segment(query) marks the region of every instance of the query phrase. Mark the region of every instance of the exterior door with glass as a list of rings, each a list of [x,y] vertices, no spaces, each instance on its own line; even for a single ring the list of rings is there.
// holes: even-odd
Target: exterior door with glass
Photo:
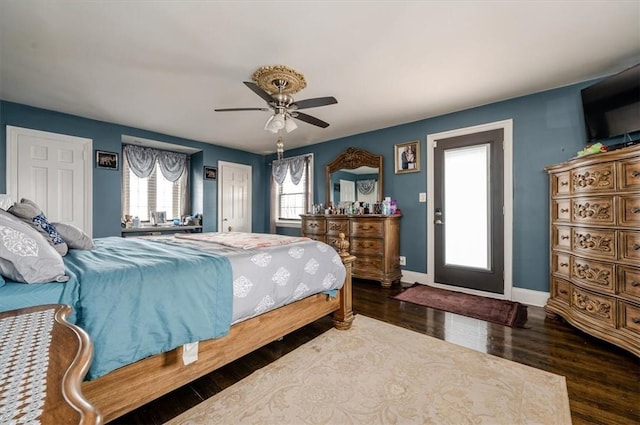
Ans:
[[[457,286],[476,290],[501,294],[504,290],[504,223],[503,128],[460,136],[436,140],[434,150],[434,279],[435,283]]]

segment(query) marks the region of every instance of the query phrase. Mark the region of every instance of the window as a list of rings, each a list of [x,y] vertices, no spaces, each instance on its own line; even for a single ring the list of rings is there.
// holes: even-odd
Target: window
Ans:
[[[150,176],[145,178],[137,177],[130,168],[124,151],[124,161],[122,161],[123,179],[123,215],[137,216],[143,222],[150,221],[150,211],[165,211],[167,221],[180,218],[186,211],[185,207],[186,193],[188,193],[187,183],[188,179],[188,168],[176,182],[172,182],[166,179],[161,172],[157,160]]]
[[[282,184],[278,184],[272,177],[272,184],[275,190],[273,191],[274,195],[272,200],[275,220],[277,226],[287,227],[287,225],[297,227],[301,221],[300,214],[306,213],[310,210],[312,195],[313,156],[310,154],[304,156],[304,167],[301,179],[297,184],[293,184],[291,171],[287,168],[286,175]]]

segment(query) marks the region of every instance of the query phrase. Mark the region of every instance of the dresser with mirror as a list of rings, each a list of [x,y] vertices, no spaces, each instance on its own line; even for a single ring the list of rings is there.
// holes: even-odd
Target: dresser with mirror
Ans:
[[[400,248],[400,226],[401,214],[389,215],[375,214],[373,206],[383,200],[383,157],[357,148],[350,147],[325,166],[325,205],[334,207],[331,211],[344,213],[332,214],[302,214],[302,235],[325,242],[335,247],[340,233],[344,233],[350,243],[349,252],[357,257],[353,267],[353,277],[378,281],[386,288],[401,279],[401,271],[399,262]],[[340,205],[353,204],[354,202],[370,207],[362,213],[355,213],[336,208]]]

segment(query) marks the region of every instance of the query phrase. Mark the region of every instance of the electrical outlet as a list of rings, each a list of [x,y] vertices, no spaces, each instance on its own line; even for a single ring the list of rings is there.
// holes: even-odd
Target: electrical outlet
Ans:
[[[406,265],[406,257],[404,256],[400,256],[399,259],[399,264],[403,266]]]
[[[420,193],[419,194],[419,202],[426,202],[426,193],[424,192]]]

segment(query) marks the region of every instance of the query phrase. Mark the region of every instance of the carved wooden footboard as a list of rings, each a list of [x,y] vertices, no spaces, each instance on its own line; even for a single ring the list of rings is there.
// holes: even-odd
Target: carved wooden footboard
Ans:
[[[156,355],[116,370],[97,379],[83,383],[82,390],[86,398],[99,409],[106,421],[110,421],[235,360],[322,317],[332,313],[334,326],[338,329],[345,330],[350,328],[353,320],[352,303],[352,278],[351,269],[355,258],[343,250],[340,254],[346,269],[345,282],[337,297],[330,297],[324,294],[315,295],[239,323],[232,326],[229,333],[225,337],[199,342],[198,361],[186,366],[182,363],[182,346],[169,352]]]

